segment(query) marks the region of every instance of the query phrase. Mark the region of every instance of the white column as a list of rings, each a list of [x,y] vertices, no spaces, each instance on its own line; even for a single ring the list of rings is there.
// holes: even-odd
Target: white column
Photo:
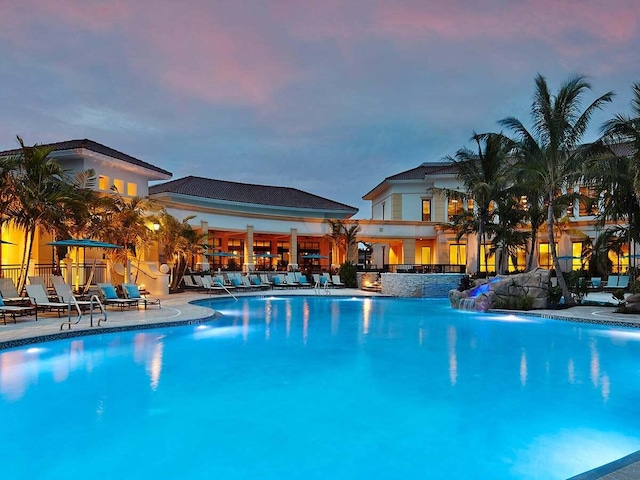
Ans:
[[[289,269],[298,270],[298,265],[297,260],[298,256],[297,245],[297,229],[293,228],[291,230],[290,247],[289,251],[290,257]]]
[[[244,271],[253,271],[254,269],[253,244],[254,242],[254,231],[253,226],[247,225],[246,239],[244,247]]]

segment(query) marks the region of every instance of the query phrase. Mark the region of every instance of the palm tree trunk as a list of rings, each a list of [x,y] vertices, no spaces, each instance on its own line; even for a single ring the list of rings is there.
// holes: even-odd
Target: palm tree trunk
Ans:
[[[22,267],[18,282],[17,289],[20,293],[25,286],[30,266],[31,255],[35,236],[35,227],[25,230],[25,249],[23,253]]]
[[[532,228],[531,233],[531,246],[530,253],[527,259],[527,263],[526,270],[528,272],[532,270],[534,255],[536,255],[537,239],[537,232],[538,228]]]
[[[561,270],[558,257],[556,253],[555,245],[555,241],[553,229],[554,220],[552,200],[553,191],[550,195],[548,205],[548,216],[547,218],[549,234],[549,247],[551,255],[552,255],[553,263],[556,273],[558,284],[561,288],[565,300],[565,304],[570,305],[575,305],[576,303],[572,297],[564,278],[562,270]]]

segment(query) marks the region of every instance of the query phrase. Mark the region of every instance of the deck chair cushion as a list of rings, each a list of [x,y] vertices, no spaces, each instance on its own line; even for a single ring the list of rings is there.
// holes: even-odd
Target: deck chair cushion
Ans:
[[[123,285],[126,291],[127,297],[131,299],[140,299],[142,298],[138,287],[135,285],[125,284],[127,285]]]
[[[107,285],[102,287],[103,292],[106,299],[108,300],[115,299],[119,299],[119,298],[116,291],[114,286],[112,285]]]

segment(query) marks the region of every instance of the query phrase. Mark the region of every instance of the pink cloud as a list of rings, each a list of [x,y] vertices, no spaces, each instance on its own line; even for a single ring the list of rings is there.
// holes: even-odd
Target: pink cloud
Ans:
[[[398,37],[422,37],[435,34],[446,39],[462,41],[478,38],[492,39],[537,39],[553,41],[571,32],[580,31],[600,40],[617,43],[630,41],[636,34],[640,20],[640,4],[634,0],[622,0],[603,3],[598,0],[530,0],[519,2],[497,2],[493,8],[484,3],[474,9],[466,2],[407,2],[403,4],[389,3],[380,7],[378,11],[378,24],[382,31]]]
[[[232,24],[225,23],[212,11],[200,10],[196,16],[179,9],[170,8],[148,15],[145,27],[139,35],[155,55],[160,57],[162,68],[159,74],[167,86],[183,94],[212,102],[230,102],[248,105],[263,104],[273,98],[276,92],[291,82],[297,75],[296,69],[285,47],[278,45],[272,36],[267,35],[259,26],[241,22]]]

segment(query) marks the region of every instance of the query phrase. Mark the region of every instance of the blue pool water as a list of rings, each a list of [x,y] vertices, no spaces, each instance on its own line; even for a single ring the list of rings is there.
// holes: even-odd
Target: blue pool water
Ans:
[[[213,306],[225,315],[214,324],[90,336],[0,352],[0,462],[2,479],[84,479],[90,478],[215,479],[564,479],[640,449],[640,331],[520,317],[452,311],[442,300],[267,297],[234,301],[216,300]]]

